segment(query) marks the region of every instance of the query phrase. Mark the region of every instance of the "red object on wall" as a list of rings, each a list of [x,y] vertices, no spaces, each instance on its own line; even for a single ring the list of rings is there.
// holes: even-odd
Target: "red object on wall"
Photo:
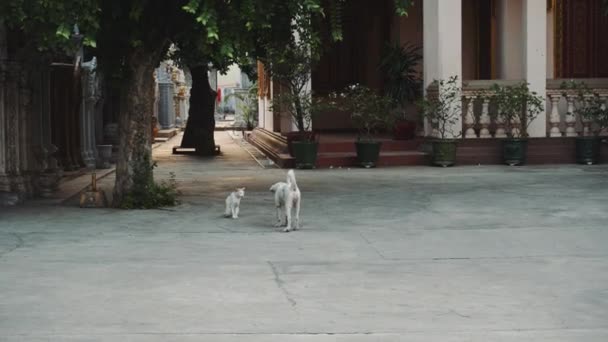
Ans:
[[[217,91],[217,102],[220,103],[222,98],[222,95],[221,88],[218,88]]]

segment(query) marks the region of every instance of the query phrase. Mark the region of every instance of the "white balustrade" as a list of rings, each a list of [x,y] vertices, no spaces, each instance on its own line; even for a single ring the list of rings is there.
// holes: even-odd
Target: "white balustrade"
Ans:
[[[507,138],[504,119],[501,115],[491,115],[492,103],[491,94],[492,96],[491,86],[494,82],[508,84],[515,81],[486,81],[477,80],[467,82],[463,91],[463,135],[464,139],[487,138]],[[588,134],[594,129],[589,122],[577,116],[576,111],[579,97],[575,90],[560,89],[563,80],[556,79],[547,81],[547,112],[541,115],[547,115],[547,136],[552,138],[567,137],[575,137],[581,134]],[[604,101],[604,109],[608,104],[608,79],[583,79],[575,81],[583,82]],[[520,123],[514,122],[511,128],[515,134],[521,129]],[[480,106],[475,105],[480,102]]]
[[[573,89],[562,89],[561,86],[565,80],[554,79],[548,80],[547,87],[547,99],[550,103],[551,107],[551,111],[547,113],[549,125],[548,137],[575,137],[580,134],[587,135],[594,129],[588,121],[581,117],[576,113],[576,109],[582,104],[578,91]],[[595,94],[597,94],[605,103],[608,98],[608,79],[579,79],[572,81],[583,83]]]

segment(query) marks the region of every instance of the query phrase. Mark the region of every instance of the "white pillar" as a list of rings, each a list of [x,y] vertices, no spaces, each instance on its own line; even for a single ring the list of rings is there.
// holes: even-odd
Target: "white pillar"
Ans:
[[[524,23],[525,19],[522,15],[523,11],[523,0],[499,0],[496,2],[497,10],[497,64],[497,75],[499,79],[508,80],[521,80],[525,78],[523,69],[524,59],[522,52],[524,48]]]
[[[274,120],[272,112],[272,81],[268,80],[270,83],[270,94],[264,96],[260,98],[260,127],[261,127],[272,132],[274,125]]]
[[[424,81],[425,89],[436,79],[442,79],[446,80],[453,76],[458,76],[458,87],[460,88],[462,84],[462,0],[425,0],[423,3],[423,33],[424,41],[423,45],[424,65]],[[462,129],[462,115],[460,115],[458,120],[454,125],[454,132],[460,132]],[[430,133],[430,127],[425,122],[425,131],[427,135]]]
[[[265,98],[263,97],[259,97],[258,95],[258,127],[261,128],[265,128],[264,122],[265,114]]]
[[[525,78],[530,85],[530,90],[535,92],[542,97],[546,97],[547,60],[546,56],[547,22],[547,16],[546,1],[542,0],[523,0],[523,12],[524,58],[524,72]],[[530,125],[528,132],[531,137],[546,137],[547,133],[546,102],[542,101],[543,110],[537,118]]]

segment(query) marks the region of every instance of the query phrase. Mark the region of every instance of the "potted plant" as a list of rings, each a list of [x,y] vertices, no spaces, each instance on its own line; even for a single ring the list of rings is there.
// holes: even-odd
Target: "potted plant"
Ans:
[[[528,140],[528,129],[530,125],[543,110],[544,98],[529,90],[528,83],[522,82],[515,85],[504,85],[494,84],[491,89],[493,94],[491,96],[496,106],[496,115],[500,116],[504,125],[507,137],[503,141],[503,159],[506,164],[512,166],[525,164],[527,158]]]
[[[379,67],[385,78],[384,88],[386,95],[392,99],[399,114],[395,122],[393,133],[395,139],[400,140],[411,139],[415,137],[416,129],[416,122],[406,118],[406,107],[420,97],[422,88],[422,82],[419,75],[419,71],[416,69],[422,58],[420,51],[420,47],[410,44],[403,45],[396,43],[394,44],[389,44],[385,47]]]
[[[318,145],[315,132],[312,131],[312,118],[321,111],[320,101],[311,92],[311,73],[314,66],[320,59],[322,47],[315,27],[309,17],[303,16],[295,27],[292,36],[292,40],[282,49],[269,51],[268,71],[276,85],[275,94],[272,100],[272,110],[290,115],[297,129],[296,132],[286,133],[289,151],[296,160],[296,168],[313,168],[316,164]]]
[[[250,131],[254,128],[256,124],[256,120],[258,113],[258,87],[255,83],[244,91],[234,92],[228,95],[225,99],[226,101],[234,97],[238,99],[237,103],[237,107],[242,114],[242,118],[238,118],[240,122],[237,124],[243,125],[246,130]]]
[[[358,136],[355,145],[357,153],[357,163],[361,166],[367,168],[375,167],[379,158],[382,143],[375,138],[378,133],[391,127],[394,123],[393,104],[390,98],[378,94],[369,88],[358,84],[354,84],[347,87],[342,93],[338,94],[334,93],[330,94],[330,103],[338,109],[349,112],[353,123],[358,128]]]
[[[292,116],[298,130],[287,136],[296,162],[296,167],[305,169],[314,167],[316,163],[318,147],[317,135],[312,130],[312,120],[326,109],[326,104],[318,97],[310,91],[302,90],[299,93],[287,92],[282,93],[274,97],[272,103],[273,109],[278,108]]]
[[[583,82],[568,81],[562,83],[561,88],[564,89],[564,96],[575,96],[574,113],[579,125],[582,127],[582,135],[576,137],[576,159],[577,163],[591,165],[599,162],[601,142],[600,133],[604,130],[608,128],[608,111],[605,100],[598,93],[594,92]]]
[[[462,128],[454,128],[461,117],[461,90],[458,84],[458,76],[453,76],[446,80],[436,80],[429,86],[426,97],[418,102],[422,114],[432,125],[435,137],[432,141],[432,157],[431,161],[433,165],[445,167],[452,166],[456,163],[457,140],[462,134]]]

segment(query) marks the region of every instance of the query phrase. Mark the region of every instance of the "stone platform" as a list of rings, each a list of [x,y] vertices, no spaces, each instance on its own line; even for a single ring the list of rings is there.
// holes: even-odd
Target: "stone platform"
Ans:
[[[406,141],[394,140],[387,136],[379,136],[377,140],[383,143],[378,166],[423,166],[429,164],[429,155],[431,147],[428,141],[421,138]],[[357,134],[347,133],[320,133],[319,138],[319,150],[317,162],[317,168],[341,167],[356,167],[356,155],[354,143]],[[561,164],[575,164],[575,138],[529,138],[528,165]],[[502,150],[501,139],[463,139],[458,142],[457,165],[502,165]],[[288,152],[287,138],[281,134],[257,128],[247,135],[248,141],[262,151],[279,166],[283,168],[294,168],[295,160]],[[608,144],[602,149],[601,162],[608,162]]]

